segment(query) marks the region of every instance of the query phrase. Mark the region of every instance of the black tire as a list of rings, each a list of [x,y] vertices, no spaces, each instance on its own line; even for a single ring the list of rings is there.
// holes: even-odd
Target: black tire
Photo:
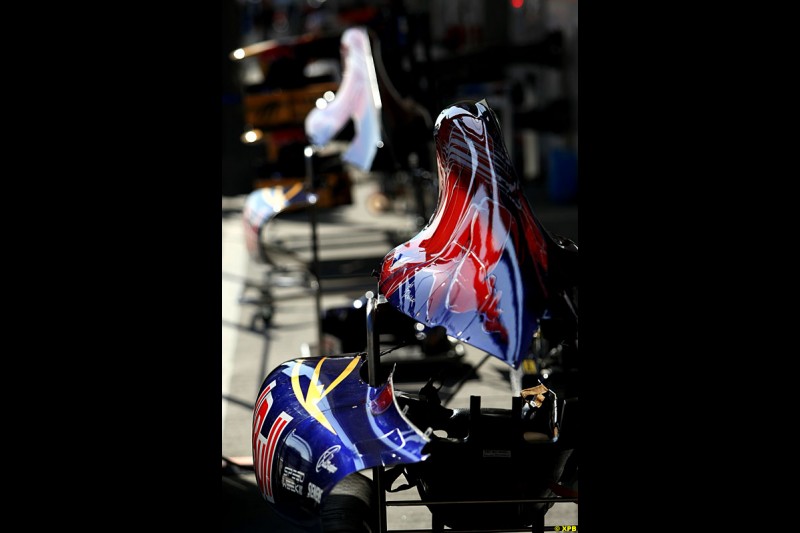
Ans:
[[[372,533],[378,530],[375,515],[372,481],[361,473],[356,472],[345,478],[337,484],[324,502],[321,512],[321,529],[323,533]]]

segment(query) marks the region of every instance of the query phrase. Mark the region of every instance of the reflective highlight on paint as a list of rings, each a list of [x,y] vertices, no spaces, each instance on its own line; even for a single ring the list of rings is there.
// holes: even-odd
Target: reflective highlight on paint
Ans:
[[[535,217],[523,192],[504,143],[498,119],[485,101],[475,103],[461,103],[445,109],[436,120],[435,137],[440,192],[437,207],[429,223],[420,233],[385,256],[380,274],[380,289],[390,303],[406,314],[428,326],[444,326],[450,335],[487,352],[517,368],[528,351],[539,321],[545,313],[547,296],[546,281],[548,263],[547,248],[550,238]]]

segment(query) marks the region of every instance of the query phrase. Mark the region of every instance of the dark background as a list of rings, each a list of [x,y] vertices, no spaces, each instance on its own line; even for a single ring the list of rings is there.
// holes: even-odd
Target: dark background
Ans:
[[[433,119],[446,107],[457,101],[486,99],[498,115],[504,127],[506,141],[519,173],[538,201],[576,205],[578,193],[578,1],[566,0],[506,0],[374,1],[320,0],[270,1],[231,0],[223,3],[222,69],[222,196],[246,195],[253,189],[264,147],[244,145],[238,138],[247,127],[243,120],[243,99],[247,93],[278,92],[304,84],[295,74],[306,64],[321,59],[340,61],[336,39],[347,26],[364,26],[372,30],[380,42],[380,58],[393,85],[401,97],[409,98],[425,108]],[[297,65],[282,60],[280,75],[275,61],[265,71],[255,56],[236,62],[228,55],[238,47],[267,40],[290,39],[313,32],[329,40],[328,46],[298,47],[292,52]]]

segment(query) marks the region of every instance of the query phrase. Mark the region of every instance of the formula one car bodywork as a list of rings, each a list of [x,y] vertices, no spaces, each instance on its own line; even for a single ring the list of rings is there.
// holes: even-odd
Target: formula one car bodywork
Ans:
[[[351,473],[378,466],[418,462],[427,455],[421,451],[429,439],[404,416],[394,397],[394,388],[391,378],[380,388],[369,387],[361,373],[366,358],[355,355],[330,357],[303,358],[286,362],[271,374],[261,391],[255,407],[253,450],[256,477],[263,496],[296,521],[303,521],[314,515],[323,497],[342,479]]]
[[[364,353],[292,359],[279,366],[264,379],[254,411],[252,442],[256,478],[263,497],[282,514],[304,525],[316,521],[322,504],[338,482],[349,475],[368,469],[403,465],[425,500],[467,498],[467,494],[505,499],[549,497],[562,478],[574,441],[567,446],[559,434],[564,407],[544,385],[515,398],[511,410],[481,409],[478,397],[469,410],[447,409],[429,389],[417,395],[395,390],[391,374],[379,377],[374,350]],[[434,128],[440,188],[438,208],[421,232],[386,255],[380,273],[378,303],[394,307],[427,327],[444,327],[453,338],[487,352],[517,370],[530,351],[534,334],[556,309],[577,311],[564,303],[571,280],[551,269],[573,264],[578,249],[570,241],[550,236],[531,212],[504,145],[497,117],[485,102],[454,104],[439,115]],[[553,504],[509,504],[493,509],[508,520],[492,519],[491,525],[526,525]],[[444,514],[449,525],[467,522],[477,525],[488,515],[473,508]],[[492,475],[521,475],[516,481],[492,482]],[[444,437],[432,433],[443,429]]]
[[[316,195],[304,189],[300,182],[292,185],[260,188],[255,190],[247,197],[243,212],[243,218],[246,250],[254,261],[268,263],[269,259],[264,254],[264,248],[260,245],[261,239],[261,233],[266,226],[266,223],[280,213],[295,209],[301,209],[309,206],[316,202]]]

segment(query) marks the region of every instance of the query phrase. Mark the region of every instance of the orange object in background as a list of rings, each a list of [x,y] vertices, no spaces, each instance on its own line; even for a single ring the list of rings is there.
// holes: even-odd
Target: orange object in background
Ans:
[[[267,130],[283,128],[298,128],[302,133],[305,118],[311,110],[315,108],[315,102],[327,91],[336,91],[339,83],[331,82],[314,84],[294,89],[282,89],[268,92],[247,94],[244,97],[244,114],[245,122],[252,127]]]

